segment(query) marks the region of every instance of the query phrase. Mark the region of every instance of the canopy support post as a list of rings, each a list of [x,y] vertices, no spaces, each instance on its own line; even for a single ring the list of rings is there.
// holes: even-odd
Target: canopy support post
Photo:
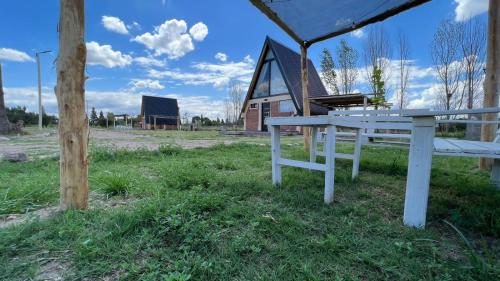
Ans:
[[[498,35],[500,31],[500,4],[494,0],[489,0],[488,23],[487,47],[486,68],[486,73],[484,85],[484,96],[483,107],[497,107],[499,102],[500,86],[500,36]],[[495,138],[495,133],[498,128],[498,124],[483,124],[481,127],[481,141],[490,142]],[[480,169],[490,169],[493,163],[492,159],[481,158],[479,163]],[[496,113],[483,114],[483,120],[489,121],[498,120],[498,114]]]
[[[310,116],[309,88],[308,71],[308,63],[307,50],[308,46],[306,41],[301,46],[301,71],[302,85],[303,107],[303,116]],[[303,127],[304,143],[304,151],[309,151],[310,145],[310,128],[306,127]]]

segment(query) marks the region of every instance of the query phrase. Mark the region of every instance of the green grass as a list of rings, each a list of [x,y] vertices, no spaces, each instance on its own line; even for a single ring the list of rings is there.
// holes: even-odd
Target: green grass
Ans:
[[[92,149],[90,169],[90,186],[93,191],[124,199],[129,198],[138,199],[123,207],[85,211],[70,211],[48,220],[34,222],[0,230],[0,280],[23,280],[34,278],[42,265],[54,260],[65,266],[64,277],[69,280],[98,279],[117,275],[122,280],[493,280],[500,278],[500,193],[489,185],[487,173],[476,169],[476,159],[434,157],[427,229],[422,231],[401,226],[408,150],[395,148],[363,147],[360,177],[354,182],[350,181],[351,161],[337,160],[335,202],[329,206],[323,204],[323,177],[321,172],[284,167],[283,184],[278,188],[271,186],[270,146],[235,144],[204,149],[184,150],[166,145],[157,151],[136,151]],[[17,213],[56,204],[58,199],[58,163],[54,158],[15,164],[0,162],[0,214]],[[308,159],[299,146],[291,142],[283,147],[284,154],[295,159]],[[352,145],[340,145],[340,151],[352,151]]]

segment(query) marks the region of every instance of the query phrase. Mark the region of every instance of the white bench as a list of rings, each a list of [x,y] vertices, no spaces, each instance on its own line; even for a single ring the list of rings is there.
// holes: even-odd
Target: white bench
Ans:
[[[442,120],[436,121],[435,116],[446,115],[460,115],[474,113],[500,113],[500,108],[487,108],[475,110],[441,111],[419,110],[411,110],[402,112],[388,111],[338,111],[330,112],[328,116],[304,117],[279,117],[266,119],[266,124],[271,127],[273,184],[281,184],[281,166],[290,166],[325,171],[325,184],[324,203],[333,203],[334,193],[334,176],[335,158],[353,159],[352,177],[356,177],[359,172],[359,164],[363,136],[384,137],[390,137],[405,138],[410,135],[410,149],[403,224],[418,227],[424,227],[426,216],[432,158],[433,154],[452,156],[483,157],[495,159],[492,171],[492,181],[500,184],[500,159],[500,146],[497,142],[499,138],[492,142],[482,142],[434,138],[436,123],[451,122],[457,121]],[[280,129],[281,125],[304,126],[312,127],[312,138],[309,162],[299,161],[281,158],[280,147]],[[355,144],[354,152],[352,155],[336,153],[335,148],[338,127],[354,128]],[[326,127],[326,141],[323,152],[317,152],[318,132],[319,127]],[[404,131],[411,132],[408,134],[375,134],[374,129],[382,129]],[[322,155],[326,157],[325,164],[316,163],[316,155]],[[485,123],[498,124],[498,121],[473,121],[477,123]]]

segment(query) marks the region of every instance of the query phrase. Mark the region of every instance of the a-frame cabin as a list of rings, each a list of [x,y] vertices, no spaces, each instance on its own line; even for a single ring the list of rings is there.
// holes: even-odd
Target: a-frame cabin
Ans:
[[[267,127],[264,123],[265,117],[272,117],[301,116],[303,113],[303,105],[301,75],[301,59],[300,54],[267,36],[261,53],[242,108],[242,115],[246,131],[258,131],[263,132],[267,131]],[[327,96],[328,94],[312,62],[309,59],[308,63],[309,85],[309,97]],[[327,108],[315,104],[310,105],[311,115],[320,115],[327,114]],[[300,128],[283,126],[280,128],[285,131],[298,131]]]

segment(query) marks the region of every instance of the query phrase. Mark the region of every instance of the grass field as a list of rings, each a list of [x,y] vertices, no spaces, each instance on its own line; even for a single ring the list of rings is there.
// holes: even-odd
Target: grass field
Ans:
[[[402,227],[402,220],[407,154],[407,149],[375,147],[363,147],[360,177],[354,182],[350,181],[351,161],[337,160],[335,202],[331,205],[323,205],[323,177],[321,172],[284,167],[283,185],[279,188],[271,186],[271,165],[270,148],[266,138],[245,138],[233,144],[187,150],[165,144],[157,150],[125,150],[91,147],[90,186],[93,194],[127,202],[124,206],[67,212],[46,220],[36,220],[16,226],[0,229],[0,280],[27,280],[56,275],[69,280],[433,280],[500,280],[500,192],[489,186],[487,173],[476,169],[477,159],[434,157],[426,231]],[[58,204],[58,162],[54,156],[17,164],[0,162],[0,215],[20,213]],[[285,138],[284,154],[295,159],[307,159],[296,138]],[[352,145],[340,145],[339,151],[351,151]],[[188,138],[201,139],[208,137],[194,134]]]

